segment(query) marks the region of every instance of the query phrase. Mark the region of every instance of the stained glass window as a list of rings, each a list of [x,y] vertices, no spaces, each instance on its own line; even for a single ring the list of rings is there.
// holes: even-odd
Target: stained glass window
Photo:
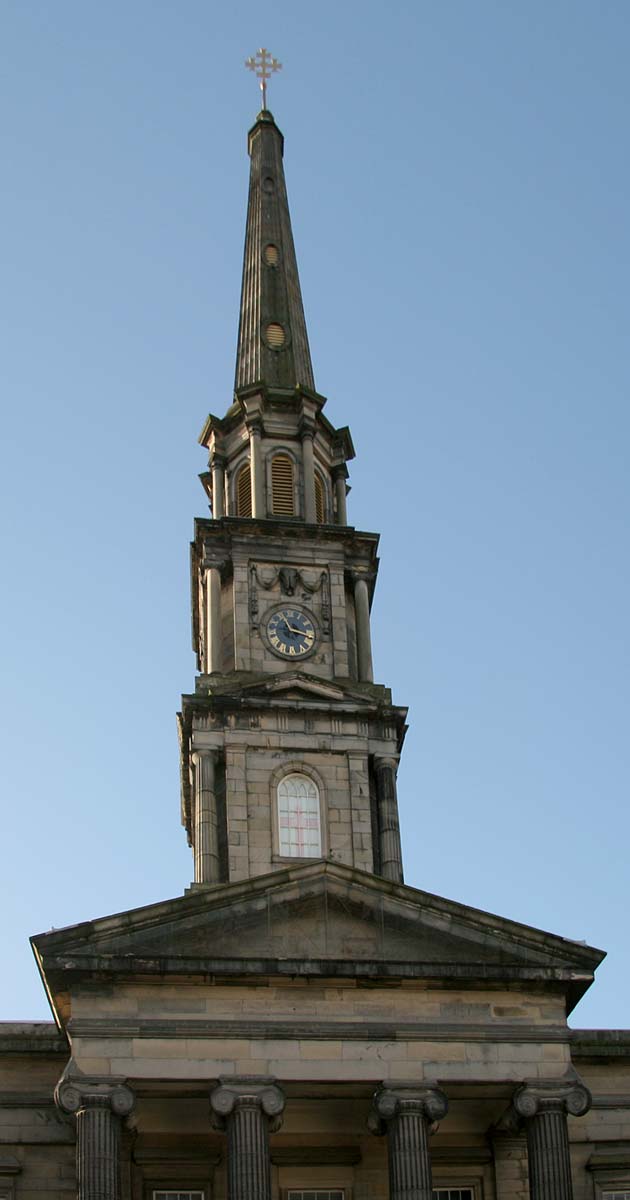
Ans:
[[[315,783],[305,775],[295,773],[285,776],[279,783],[277,792],[278,800],[279,853],[283,856],[300,857],[321,857],[321,834],[319,792]]]

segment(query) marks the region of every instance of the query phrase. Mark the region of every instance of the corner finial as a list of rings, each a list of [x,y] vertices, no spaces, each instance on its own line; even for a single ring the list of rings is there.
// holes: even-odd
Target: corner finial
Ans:
[[[266,48],[260,48],[255,55],[249,57],[245,62],[245,66],[255,73],[260,82],[260,88],[262,95],[262,109],[266,111],[267,105],[267,82],[273,73],[282,69],[282,64],[270,54]]]

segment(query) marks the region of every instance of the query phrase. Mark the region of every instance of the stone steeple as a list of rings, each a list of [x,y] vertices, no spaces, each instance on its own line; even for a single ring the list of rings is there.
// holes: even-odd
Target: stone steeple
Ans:
[[[322,412],[327,400],[314,389],[282,164],[283,138],[270,113],[263,108],[249,136],[251,169],[235,394],[225,416],[209,415],[199,440],[208,449],[209,469],[201,476],[213,516],[196,521],[192,555],[193,642],[198,668],[194,694],[183,697],[180,717],[182,817],[194,855],[195,885],[207,887],[268,874],[285,865],[327,859],[399,883],[403,878],[395,775],[406,728],[406,709],[393,705],[390,690],[374,682],[369,612],[378,568],[378,534],[359,531],[347,522],[347,464],[355,455],[348,427],[335,428]]]
[[[236,390],[264,381],[269,387],[293,388],[300,384],[314,391],[314,381],[289,212],[283,165],[283,136],[269,111],[262,110],[249,134],[248,145],[251,162],[235,384]]]

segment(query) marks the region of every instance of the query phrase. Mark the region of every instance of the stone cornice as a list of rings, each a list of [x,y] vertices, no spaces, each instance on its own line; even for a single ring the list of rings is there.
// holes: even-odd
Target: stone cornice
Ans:
[[[213,539],[220,537],[246,539],[257,546],[259,553],[261,543],[266,543],[268,556],[273,557],[273,533],[277,532],[279,541],[283,546],[288,540],[327,543],[332,541],[342,544],[349,554],[375,556],[380,537],[377,533],[359,530],[350,525],[339,526],[332,524],[309,524],[297,519],[285,520],[277,517],[257,518],[246,518],[234,516],[226,516],[219,518],[195,518],[195,540],[204,538]]]
[[[267,1020],[214,1020],[176,1017],[172,1019],[156,1018],[136,1019],[107,1017],[103,1018],[73,1018],[68,1024],[68,1031],[74,1037],[102,1039],[106,1037],[213,1039],[269,1039],[390,1041],[475,1042],[534,1044],[568,1044],[567,1028],[552,1026],[502,1024],[415,1022],[374,1022],[367,1019],[363,1022]]]
[[[0,1027],[0,1054],[59,1055],[68,1056],[68,1043],[64,1033],[52,1022],[1,1022]]]
[[[569,1031],[571,1042],[571,1052],[574,1057],[585,1058],[630,1058],[630,1029],[574,1029]]]

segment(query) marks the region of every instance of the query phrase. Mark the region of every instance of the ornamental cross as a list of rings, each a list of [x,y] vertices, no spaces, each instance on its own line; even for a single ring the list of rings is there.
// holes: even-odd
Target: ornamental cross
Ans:
[[[262,108],[266,111],[267,103],[267,82],[273,73],[282,69],[282,64],[270,54],[266,48],[260,48],[254,56],[250,56],[245,62],[246,67],[255,73],[260,82],[260,89],[262,93]]]

